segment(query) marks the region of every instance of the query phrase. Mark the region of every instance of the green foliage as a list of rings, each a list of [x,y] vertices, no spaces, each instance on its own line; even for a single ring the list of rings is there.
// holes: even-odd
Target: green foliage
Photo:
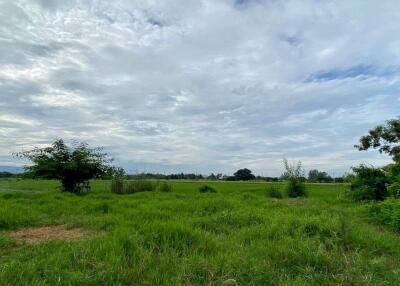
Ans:
[[[306,197],[307,193],[306,188],[304,182],[304,170],[303,170],[301,162],[299,162],[295,164],[290,165],[286,159],[284,159],[284,161],[285,173],[281,176],[287,180],[286,191],[287,196],[291,198],[302,197]]]
[[[348,187],[340,184],[321,185],[317,184],[306,184],[310,200],[265,200],[266,182],[208,182],[209,186],[219,189],[217,194],[201,195],[197,191],[203,182],[170,181],[174,189],[174,193],[143,192],[130,196],[118,196],[106,191],[110,186],[111,181],[99,180],[91,181],[92,190],[88,195],[80,197],[66,193],[57,192],[58,181],[42,180],[0,180],[0,217],[4,228],[0,228],[0,285],[231,285],[339,285],[399,285],[400,253],[399,247],[400,237],[382,224],[377,228],[374,221],[366,222],[364,213],[365,207],[338,200],[338,195]],[[20,243],[8,237],[8,232],[17,228],[63,224],[86,229],[93,235],[86,239],[69,241],[61,240],[32,245]],[[282,191],[286,183],[272,183],[275,187]]]
[[[101,177],[112,172],[113,168],[107,164],[112,161],[107,158],[107,154],[102,152],[102,148],[89,148],[88,144],[84,143],[73,143],[70,147],[66,145],[62,139],[57,139],[50,147],[42,148],[36,148],[30,151],[23,152],[16,154],[18,157],[25,158],[32,161],[33,165],[25,167],[26,171],[31,174],[33,178],[57,179],[61,181],[63,191],[75,193],[81,193],[90,190],[89,180],[95,178]]]
[[[283,197],[283,196],[280,190],[276,187],[272,185],[267,187],[266,195],[271,198],[273,198],[282,199]]]
[[[147,179],[127,180],[117,179],[113,179],[111,182],[111,191],[112,193],[121,194],[130,194],[142,192],[149,192],[153,191],[160,186],[156,184],[156,183],[152,181]],[[163,190],[163,191],[167,191],[167,186],[162,186]]]
[[[333,178],[330,176],[325,172],[321,172],[316,169],[309,171],[307,180],[310,182],[317,182],[328,183],[333,181]]]
[[[387,186],[388,194],[393,197],[399,199],[400,197],[400,182],[396,182],[392,183]]]
[[[171,183],[164,181],[162,181],[157,184],[157,190],[161,192],[172,192],[173,188]]]
[[[199,192],[202,193],[215,193],[217,192],[216,189],[215,189],[212,187],[207,185],[203,185],[199,188]]]
[[[307,193],[305,185],[302,181],[298,180],[290,179],[292,180],[288,180],[286,187],[286,192],[287,196],[291,198],[302,197],[307,197]]]
[[[388,199],[383,202],[378,203],[368,206],[368,212],[369,216],[376,222],[381,225],[387,225],[400,233],[400,201],[396,199]]]
[[[155,187],[155,183],[151,180],[145,179],[136,179],[138,180],[133,180],[127,181],[128,189],[130,191],[126,192],[128,193],[149,192],[154,191],[156,186]]]
[[[355,145],[360,151],[367,150],[371,148],[378,149],[380,153],[386,153],[392,157],[394,161],[400,163],[400,144],[399,146],[400,138],[400,118],[396,119],[393,119],[386,122],[386,125],[382,126],[378,126],[370,130],[368,135],[361,137],[359,145]]]
[[[384,200],[388,195],[388,193],[386,185],[388,181],[386,176],[383,170],[379,168],[375,168],[371,166],[363,165],[359,165],[361,166],[352,168],[355,174],[355,175],[352,179],[351,186],[350,190],[347,192],[347,196],[351,199],[355,201],[364,201],[377,200],[375,201]]]
[[[246,168],[242,169],[240,169],[235,172],[233,176],[234,180],[241,181],[245,181],[254,180],[255,178],[255,177],[252,173],[252,171]]]
[[[113,193],[120,194],[124,194],[125,192],[124,185],[124,181],[121,179],[113,179],[111,182],[111,192]]]

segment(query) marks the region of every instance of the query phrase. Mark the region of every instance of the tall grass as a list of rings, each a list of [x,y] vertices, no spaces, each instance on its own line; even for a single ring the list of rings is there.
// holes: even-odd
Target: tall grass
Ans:
[[[365,207],[342,201],[336,197],[348,187],[343,185],[307,185],[310,199],[304,200],[281,199],[277,200],[265,198],[266,183],[210,182],[209,186],[218,189],[218,193],[207,195],[198,193],[202,182],[169,182],[173,188],[173,192],[142,191],[130,196],[121,196],[110,192],[111,181],[91,181],[92,192],[82,197],[58,192],[54,183],[45,181],[12,182],[3,183],[0,179],[0,285],[225,285],[233,284],[244,285],[399,285],[400,253],[399,247],[400,237],[388,226],[365,218]],[[8,232],[15,229],[52,224],[65,224],[90,230],[93,236],[85,240],[73,241],[52,241],[36,245],[25,245],[10,238]],[[285,189],[285,184],[275,183],[275,187],[281,192]]]
[[[113,179],[111,185],[111,191],[112,193],[121,194],[130,194],[142,192],[150,192],[155,190],[157,186],[158,185],[154,182],[150,180],[144,179],[130,180],[128,181],[120,179]],[[167,187],[164,186],[164,192]]]

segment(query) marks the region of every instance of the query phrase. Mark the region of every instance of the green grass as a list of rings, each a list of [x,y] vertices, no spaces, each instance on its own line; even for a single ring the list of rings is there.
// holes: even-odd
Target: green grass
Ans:
[[[400,285],[400,237],[392,228],[380,226],[366,216],[365,205],[348,202],[340,198],[347,185],[323,184],[307,185],[309,197],[293,199],[273,199],[266,196],[267,183],[213,182],[205,183],[216,189],[218,193],[199,193],[198,189],[204,182],[173,182],[173,192],[146,192],[127,195],[111,194],[109,181],[92,181],[92,193],[80,196],[60,192],[56,181],[10,180],[0,180],[0,285]],[[21,244],[8,237],[7,231],[30,226],[39,226],[52,224],[66,224],[72,227],[83,227],[98,234],[87,240],[71,241],[51,241],[37,245]],[[282,192],[284,187],[281,183],[273,183]]]

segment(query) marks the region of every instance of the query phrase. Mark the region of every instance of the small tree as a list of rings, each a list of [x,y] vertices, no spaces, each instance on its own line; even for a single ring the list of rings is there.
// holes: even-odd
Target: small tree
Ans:
[[[285,171],[281,178],[283,178],[288,181],[287,183],[286,190],[288,197],[302,197],[307,196],[306,187],[305,189],[304,180],[304,171],[302,167],[302,165],[300,161],[294,164],[289,164],[289,163],[286,158],[285,160],[284,158],[284,165]]]
[[[387,121],[385,126],[380,125],[369,131],[369,134],[361,137],[360,140],[360,144],[354,146],[361,151],[363,150],[367,150],[371,148],[378,149],[380,153],[386,153],[393,157],[394,162],[400,163],[400,118]]]
[[[50,179],[56,179],[61,181],[62,191],[77,193],[90,190],[89,180],[111,174],[115,171],[121,172],[121,169],[116,169],[108,164],[113,160],[107,158],[107,154],[102,152],[102,148],[89,148],[88,144],[75,142],[71,146],[67,146],[62,139],[57,139],[50,147],[40,148],[34,148],[33,150],[17,153],[16,156],[32,161],[33,165],[29,166],[25,166],[25,170],[30,173],[32,177]]]

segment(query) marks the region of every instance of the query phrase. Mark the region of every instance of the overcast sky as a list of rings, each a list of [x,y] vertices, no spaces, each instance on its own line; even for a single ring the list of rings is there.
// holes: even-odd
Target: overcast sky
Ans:
[[[115,158],[117,163],[131,171],[229,173],[244,166],[261,175],[279,175],[282,171],[282,158],[302,161],[306,169],[317,168],[337,175],[362,162],[379,165],[389,162],[389,158],[376,152],[358,152],[353,146],[368,129],[400,114],[400,2],[396,0],[375,1],[361,0],[334,1],[224,0],[136,1],[126,0],[0,0],[0,165],[17,166],[24,163],[12,157],[10,153],[48,144],[56,138],[75,139],[106,148]]]

